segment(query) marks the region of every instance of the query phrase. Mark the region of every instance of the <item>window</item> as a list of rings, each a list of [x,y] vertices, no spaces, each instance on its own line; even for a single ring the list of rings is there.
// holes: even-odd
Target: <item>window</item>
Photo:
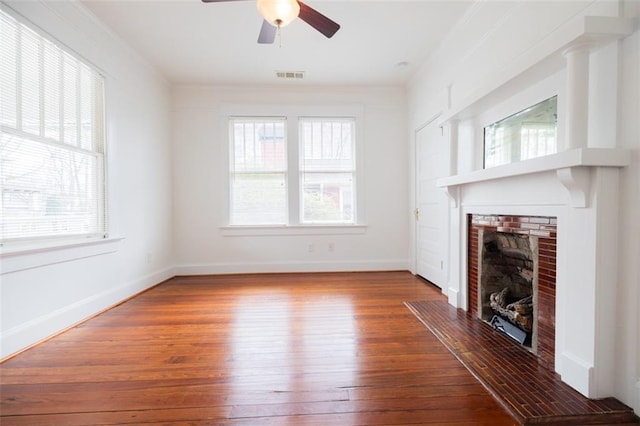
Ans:
[[[300,147],[302,151],[300,168],[301,196],[302,203],[301,210],[302,223],[343,223],[350,224],[354,223],[355,168],[354,141],[354,119],[321,119],[305,118],[300,120]]]
[[[270,119],[262,119],[235,118],[230,121],[231,157],[230,173],[231,209],[230,223],[234,225],[269,224],[278,224],[283,225],[287,223],[287,193],[286,188],[287,178],[286,155],[286,120],[282,118]]]
[[[0,241],[33,240],[54,237],[89,236],[102,236],[106,231],[104,176],[103,78],[97,71],[55,43],[0,10],[0,143],[0,212],[2,219],[0,227]]]
[[[230,203],[229,222],[231,226],[292,225],[356,225],[356,167],[355,118],[301,117],[290,115],[281,118],[259,117],[230,117],[229,122],[230,158]]]

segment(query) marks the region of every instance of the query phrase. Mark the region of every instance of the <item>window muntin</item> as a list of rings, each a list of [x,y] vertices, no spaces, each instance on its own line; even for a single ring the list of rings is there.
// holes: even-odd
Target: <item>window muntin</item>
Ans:
[[[287,163],[286,118],[231,118],[229,126],[231,144],[230,179],[230,225],[283,225],[287,223],[288,214],[287,191]]]
[[[98,72],[50,40],[0,10],[0,102],[0,211],[2,218],[0,229],[0,242],[79,236],[103,236],[106,232],[106,218],[104,177],[103,78]]]
[[[355,156],[355,120],[348,118],[301,118],[300,123],[300,145],[301,153],[300,157],[301,223],[306,224],[355,224],[355,173],[356,169]]]

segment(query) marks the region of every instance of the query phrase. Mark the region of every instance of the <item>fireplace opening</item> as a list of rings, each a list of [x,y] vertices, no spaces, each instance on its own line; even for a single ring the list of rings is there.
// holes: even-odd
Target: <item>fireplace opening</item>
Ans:
[[[557,221],[557,217],[539,216],[519,216],[499,214],[468,214],[467,280],[468,309],[472,315],[490,326],[495,314],[490,305],[490,295],[503,290],[493,283],[495,288],[487,290],[487,277],[498,276],[489,280],[494,283],[508,281],[500,276],[514,276],[514,274],[494,273],[497,267],[483,266],[482,253],[490,252],[489,257],[517,253],[505,262],[520,265],[515,281],[521,284],[514,287],[516,291],[530,287],[532,294],[533,323],[531,332],[527,334],[523,347],[534,353],[537,357],[540,364],[550,369],[555,369],[555,332]],[[513,235],[505,240],[497,238],[501,235]],[[522,258],[526,258],[532,263],[524,262],[523,268]],[[481,284],[481,275],[485,275],[484,284]]]
[[[496,329],[505,333],[536,353],[537,340],[536,336],[537,320],[536,310],[537,268],[537,251],[538,241],[537,237],[526,234],[500,232],[481,230],[479,235],[480,245],[478,308],[480,318],[490,324]]]

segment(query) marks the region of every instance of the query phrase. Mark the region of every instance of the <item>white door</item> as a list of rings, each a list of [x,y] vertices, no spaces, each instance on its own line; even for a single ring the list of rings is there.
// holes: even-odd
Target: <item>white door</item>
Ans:
[[[449,246],[448,239],[449,217],[449,200],[442,188],[436,186],[436,179],[449,176],[450,164],[449,144],[443,134],[443,130],[435,120],[416,132],[416,233],[416,260],[417,274],[441,288],[447,284],[448,276],[448,262]]]

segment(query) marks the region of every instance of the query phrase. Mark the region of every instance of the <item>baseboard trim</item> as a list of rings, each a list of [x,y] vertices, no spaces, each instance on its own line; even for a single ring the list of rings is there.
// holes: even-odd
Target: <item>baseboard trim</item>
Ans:
[[[78,301],[65,307],[51,312],[7,330],[0,334],[0,362],[12,357],[28,349],[68,330],[98,315],[175,276],[174,267],[169,267],[144,276],[138,279],[109,290]]]
[[[334,261],[330,262],[291,262],[281,263],[277,262],[249,263],[216,263],[179,265],[175,267],[175,274],[178,276],[191,275],[207,275],[226,274],[249,273],[280,273],[303,272],[313,273],[314,272],[347,272],[370,271],[409,270],[409,261],[405,259],[400,260],[350,261],[338,262]]]
[[[593,382],[593,366],[572,354],[567,352],[563,352],[559,356],[556,362],[556,370],[561,376],[563,381],[571,386],[585,396],[589,398],[594,397],[592,388]]]
[[[449,304],[457,308],[461,308],[460,297],[459,291],[457,288],[449,287],[448,286],[448,291],[447,295]]]

